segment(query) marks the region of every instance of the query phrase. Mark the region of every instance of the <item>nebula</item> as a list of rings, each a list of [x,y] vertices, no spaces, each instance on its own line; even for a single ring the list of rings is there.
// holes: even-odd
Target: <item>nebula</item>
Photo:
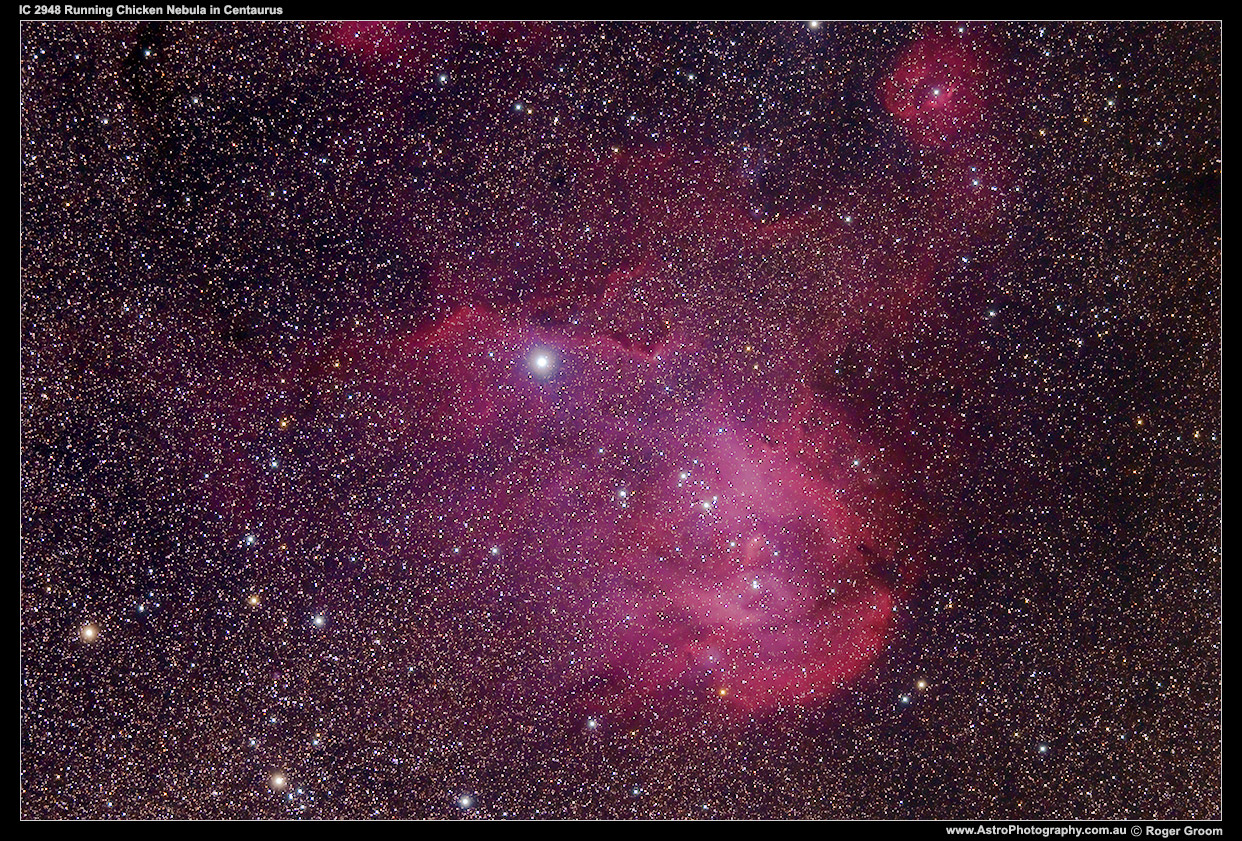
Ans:
[[[917,145],[929,148],[939,148],[947,146],[977,126],[990,106],[993,86],[997,84],[993,57],[985,44],[972,34],[967,38],[949,30],[942,34],[927,35],[911,44],[899,57],[894,68],[881,84],[881,98],[885,107]]]
[[[585,709],[625,716],[649,705],[688,700],[746,714],[825,699],[869,667],[885,646],[896,601],[895,570],[910,559],[914,539],[910,500],[876,478],[891,470],[886,457],[851,420],[849,412],[802,387],[763,420],[743,420],[736,401],[748,395],[702,365],[701,348],[677,339],[648,350],[584,330],[545,327],[479,307],[462,307],[444,319],[403,336],[357,336],[306,355],[280,376],[283,382],[319,376],[348,389],[349,398],[375,408],[366,432],[383,423],[391,448],[387,462],[408,481],[373,502],[369,534],[399,511],[404,526],[393,552],[412,561],[430,549],[472,569],[467,579],[490,582],[463,597],[503,614],[505,593],[544,591],[547,605],[579,641],[550,665],[553,683]],[[258,475],[239,475],[233,463],[233,493],[213,499],[218,510],[284,534],[298,530],[278,498],[265,504]],[[262,421],[239,417],[242,428]]]
[[[901,256],[861,245],[849,222],[812,208],[769,223],[758,221],[739,203],[735,180],[710,158],[656,150],[619,156],[583,172],[575,207],[546,253],[528,260],[516,246],[440,261],[428,274],[442,311],[408,332],[362,322],[304,345],[282,370],[263,372],[244,392],[295,388],[315,398],[291,401],[277,413],[339,442],[343,475],[365,442],[365,463],[382,465],[382,477],[324,480],[335,505],[314,528],[331,534],[332,569],[347,569],[382,554],[393,569],[417,568],[433,555],[455,566],[455,596],[487,615],[520,624],[511,600],[538,606],[548,627],[520,629],[523,638],[549,637],[542,687],[591,712],[623,715],[674,702],[750,715],[829,698],[877,663],[892,635],[894,616],[919,578],[930,517],[910,495],[906,451],[890,432],[869,429],[855,399],[832,397],[843,359],[860,347],[880,358],[932,303],[928,272],[947,236]],[[280,535],[308,530],[288,517],[297,507],[263,489],[270,464],[236,456],[213,471],[204,495],[245,534],[256,523]],[[272,408],[245,402],[226,389],[205,402],[234,406],[234,439],[271,422]],[[589,240],[603,206],[626,221],[628,236],[602,245]],[[744,323],[729,323],[736,312],[762,313],[770,322],[760,343]],[[691,244],[706,241],[727,244],[728,261]],[[614,198],[605,206],[588,199],[605,188]],[[701,282],[693,298],[684,291],[688,276]],[[899,411],[890,426],[912,428]]]
[[[950,35],[926,35],[903,52],[877,93],[910,141],[936,155],[927,181],[944,213],[916,212],[906,223],[883,229],[815,204],[767,218],[746,200],[751,184],[723,155],[651,142],[591,158],[569,153],[554,166],[564,174],[563,200],[541,209],[554,223],[525,235],[519,218],[473,250],[445,249],[430,260],[425,276],[433,305],[410,330],[362,319],[302,343],[281,366],[239,373],[236,359],[224,359],[186,427],[212,431],[192,440],[210,516],[230,522],[245,542],[273,533],[304,547],[330,577],[366,572],[378,587],[402,587],[401,574],[445,562],[461,616],[476,610],[522,638],[546,641],[534,657],[544,676],[536,690],[595,713],[626,715],[673,702],[749,715],[822,701],[877,665],[924,565],[924,544],[934,518],[910,494],[912,464],[894,430],[916,427],[898,406],[878,429],[859,394],[845,395],[844,361],[855,356],[869,370],[936,308],[934,278],[944,257],[997,216],[1004,174],[994,139],[982,130],[993,61],[980,43]],[[442,44],[439,24],[329,24],[320,37],[390,65],[393,55]],[[283,457],[254,454],[282,448],[281,435],[308,442],[328,466],[303,485],[326,502],[310,513],[277,482]],[[537,45],[541,29],[454,30],[459,37],[501,39],[506,50]],[[901,203],[910,186],[903,177],[871,184],[863,201]],[[275,407],[247,399],[252,393],[283,395]]]
[[[488,455],[506,466],[497,476],[468,464],[445,485],[454,498],[439,501],[462,513],[490,509],[498,513],[488,539],[499,549],[493,563],[559,571],[588,557],[589,573],[564,577],[588,638],[575,670],[613,712],[653,695],[699,692],[749,711],[822,698],[863,670],[883,647],[895,596],[879,570],[891,561],[902,536],[893,526],[895,500],[865,487],[874,455],[841,413],[806,393],[780,427],[763,436],[728,417],[719,384],[685,377],[687,348],[666,346],[649,355],[607,338],[554,336],[487,312],[465,309],[408,345],[405,365],[422,388],[411,398],[426,406],[427,435]]]

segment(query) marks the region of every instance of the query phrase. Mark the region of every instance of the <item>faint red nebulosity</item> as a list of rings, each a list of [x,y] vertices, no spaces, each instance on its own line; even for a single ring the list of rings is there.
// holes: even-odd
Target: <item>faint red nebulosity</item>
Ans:
[[[322,24],[319,30],[324,41],[346,49],[361,56],[380,59],[404,52],[415,58],[429,59],[435,56],[438,47],[454,43],[451,29],[445,25],[428,22],[352,21],[348,22],[334,22]]]
[[[504,46],[508,49],[524,51],[537,51],[546,46],[551,34],[551,23],[537,21],[478,21],[473,24],[487,42]]]
[[[879,93],[884,106],[916,144],[925,148],[939,148],[949,145],[978,125],[989,107],[996,64],[985,41],[973,35],[954,31],[928,35],[913,43],[900,55],[893,70],[881,81]]]
[[[396,71],[430,77],[446,71],[450,59],[461,47],[471,44],[482,44],[502,49],[510,53],[537,54],[548,44],[550,32],[548,24],[539,22],[342,21],[319,24],[317,30],[322,41],[343,49],[389,72]]]

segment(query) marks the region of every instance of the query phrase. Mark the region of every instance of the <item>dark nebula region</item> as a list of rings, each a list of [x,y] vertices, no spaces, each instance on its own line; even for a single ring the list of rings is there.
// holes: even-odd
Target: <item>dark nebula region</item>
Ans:
[[[1220,815],[1220,28],[1218,24],[842,24],[817,21],[763,24],[27,22],[21,27],[22,207],[22,816],[28,818],[1214,818]]]

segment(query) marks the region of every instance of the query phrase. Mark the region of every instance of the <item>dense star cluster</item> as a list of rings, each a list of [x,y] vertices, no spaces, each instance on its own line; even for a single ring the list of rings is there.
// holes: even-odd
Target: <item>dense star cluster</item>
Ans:
[[[21,815],[31,818],[1206,818],[1221,814],[1220,199],[1220,24],[864,24],[803,21],[765,24],[49,22],[21,26]]]

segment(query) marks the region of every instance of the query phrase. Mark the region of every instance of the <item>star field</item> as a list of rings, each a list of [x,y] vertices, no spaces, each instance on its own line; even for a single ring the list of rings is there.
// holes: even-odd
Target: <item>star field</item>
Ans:
[[[1220,24],[865,24],[806,21],[763,24],[27,22],[21,26],[21,808],[23,818],[1212,818],[1221,816]]]

